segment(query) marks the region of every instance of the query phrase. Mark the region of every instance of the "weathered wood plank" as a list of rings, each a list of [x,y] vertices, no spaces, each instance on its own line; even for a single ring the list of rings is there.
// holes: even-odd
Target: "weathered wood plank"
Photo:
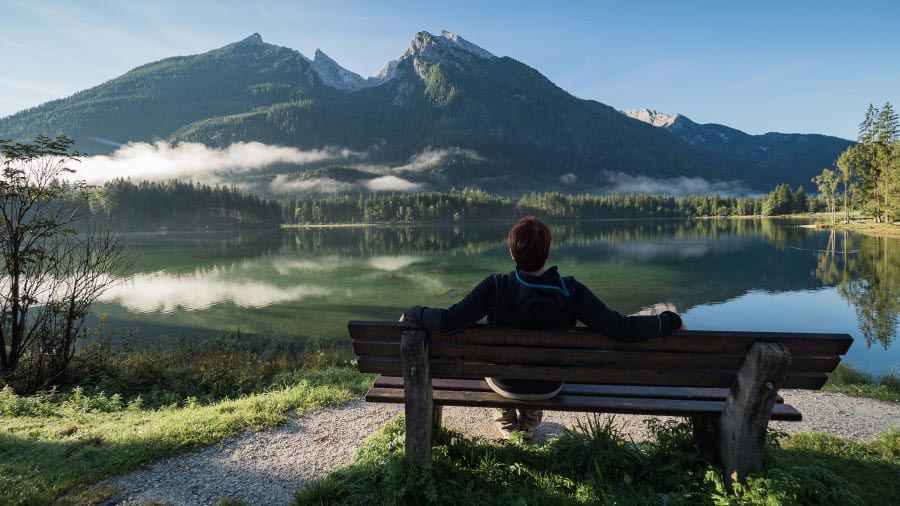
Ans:
[[[562,411],[591,412],[655,415],[688,416],[718,414],[725,409],[725,401],[682,400],[571,395],[560,395],[551,399],[536,401],[519,401],[505,398],[493,392],[473,392],[446,390],[435,390],[433,399],[436,404],[455,406],[490,407],[508,407]],[[371,388],[365,396],[367,402],[404,403],[404,392],[396,388]],[[802,415],[792,406],[782,404],[776,406],[771,415],[773,420],[796,421],[802,420]]]
[[[454,360],[466,362],[486,362],[498,364],[557,365],[640,367],[738,369],[743,363],[746,354],[730,353],[701,353],[605,350],[570,348],[505,346],[487,346],[460,344],[437,344],[429,345],[431,360]],[[838,355],[793,357],[791,371],[832,372],[841,359]],[[353,345],[354,352],[360,356],[399,357],[400,350],[399,343],[390,342],[356,341]]]
[[[700,400],[715,400],[724,401],[728,394],[729,388],[643,386],[599,385],[567,383],[559,394],[566,395],[576,395],[620,397],[671,399]],[[486,392],[492,391],[484,380],[476,379],[458,379],[432,378],[432,385],[434,390],[448,390]],[[403,378],[394,376],[379,376],[375,381],[373,386],[377,388],[403,388]],[[779,395],[775,402],[783,403],[783,398]]]
[[[755,342],[762,341],[778,342],[784,345],[792,355],[841,355],[846,353],[853,341],[849,334],[716,331],[691,330],[675,332],[671,335],[635,343],[620,342],[584,327],[577,327],[566,329],[522,329],[480,324],[476,324],[457,333],[449,335],[433,333],[429,336],[431,344],[446,343],[465,343],[482,345],[541,346],[621,350],[691,351],[713,353],[746,353]],[[351,321],[348,325],[350,336],[358,341],[383,341],[398,340],[404,329],[417,328],[415,324],[407,322],[377,322]]]
[[[503,378],[568,381],[579,383],[655,386],[702,387],[731,387],[737,370],[705,369],[630,368],[605,367],[601,368],[570,366],[532,366],[512,364],[465,363],[452,361],[431,360],[431,372],[433,376],[447,378],[482,378],[486,376]],[[361,372],[382,374],[392,376],[401,375],[400,361],[394,359],[360,356],[358,360],[358,366]],[[827,374],[818,372],[789,372],[784,388],[819,389],[827,380]]]

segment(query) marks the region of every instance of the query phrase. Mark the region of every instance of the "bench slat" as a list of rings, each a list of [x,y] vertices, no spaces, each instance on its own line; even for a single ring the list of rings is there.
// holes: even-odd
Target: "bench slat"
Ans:
[[[432,360],[430,365],[433,377],[452,378],[482,378],[486,376],[504,378],[567,381],[578,383],[611,384],[628,385],[708,387],[731,387],[737,370],[717,369],[677,369],[636,367],[620,368],[616,367],[542,366],[511,364],[501,364]],[[358,366],[361,372],[397,376],[402,375],[400,360],[391,358],[360,356],[358,360]],[[826,374],[818,372],[789,372],[783,388],[819,389],[827,380]]]
[[[697,330],[677,331],[672,335],[634,343],[619,342],[584,327],[576,327],[568,329],[521,329],[481,324],[476,324],[457,333],[448,335],[433,332],[429,333],[429,344],[446,343],[451,344],[462,343],[498,346],[539,346],[565,348],[588,348],[612,350],[647,350],[685,352],[728,353],[745,354],[756,341],[776,341],[785,345],[793,356],[808,355],[844,355],[854,340],[848,334],[758,332],[716,331],[703,331]],[[402,331],[420,328],[415,324],[406,322],[377,322],[351,321],[348,325],[350,336],[357,341],[399,341]]]
[[[482,362],[514,364],[545,365],[549,361],[556,365],[580,365],[630,367],[642,367],[739,369],[745,358],[744,354],[683,353],[650,351],[624,351],[570,348],[549,348],[510,346],[490,346],[440,343],[429,343],[429,357],[434,360],[456,360],[468,362]],[[840,361],[839,355],[825,356],[792,356],[790,371],[832,372]],[[400,342],[368,341],[354,341],[353,348],[356,355],[361,356],[400,357]]]
[[[601,385],[567,383],[560,393],[564,395],[577,395],[619,397],[673,399],[696,400],[725,400],[729,392],[729,388],[677,387],[643,386]],[[445,390],[491,392],[490,388],[484,380],[474,379],[460,379],[432,378],[432,385],[434,390]],[[396,376],[382,376],[377,377],[374,383],[374,388],[403,388],[403,378]],[[776,399],[776,403],[784,403],[783,399],[779,394]]]
[[[439,405],[482,407],[510,407],[562,411],[597,412],[652,415],[686,416],[716,414],[721,413],[725,405],[724,401],[686,400],[568,395],[561,395],[547,400],[523,402],[504,398],[493,392],[476,392],[445,390],[435,390],[434,395],[434,402]],[[395,388],[371,388],[364,399],[368,402],[404,403],[403,390]],[[775,404],[772,414],[772,420],[798,421],[802,420],[801,414],[791,406],[782,404]]]

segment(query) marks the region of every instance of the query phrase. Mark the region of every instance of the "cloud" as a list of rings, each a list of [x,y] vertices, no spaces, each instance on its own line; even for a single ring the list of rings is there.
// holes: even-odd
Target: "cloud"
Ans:
[[[602,188],[603,193],[633,193],[679,195],[720,193],[726,195],[745,194],[749,191],[741,181],[723,181],[711,182],[703,178],[680,176],[669,178],[660,178],[641,175],[634,176],[620,172],[606,172],[607,185]]]
[[[420,183],[416,183],[391,175],[386,175],[362,182],[362,186],[370,191],[379,192],[395,191],[402,192],[406,192],[415,191],[421,189],[424,185]]]
[[[225,148],[212,148],[199,143],[172,144],[162,141],[151,144],[139,142],[122,145],[111,154],[86,157],[73,168],[77,171],[68,179],[83,180],[92,185],[99,185],[114,179],[131,179],[137,181],[164,181],[174,179],[212,185],[228,182],[231,176],[259,171],[274,165],[283,164],[298,166],[329,163],[340,164],[373,173],[376,177],[342,181],[333,178],[295,179],[289,174],[280,174],[268,183],[240,183],[241,188],[251,191],[263,191],[278,195],[312,192],[319,193],[343,193],[355,191],[386,192],[409,192],[422,190],[426,185],[393,175],[387,172],[416,172],[432,167],[453,156],[482,160],[480,156],[472,150],[456,147],[435,149],[428,148],[410,157],[407,163],[393,167],[378,167],[358,163],[365,155],[345,148],[331,147],[309,150],[251,142],[237,142]],[[97,139],[112,145],[112,141]]]
[[[577,176],[572,173],[568,173],[559,177],[559,181],[561,184],[570,185],[577,183]]]
[[[435,166],[449,157],[456,156],[478,161],[484,160],[474,150],[457,147],[441,148],[436,149],[429,147],[418,153],[413,155],[406,164],[394,167],[393,170],[412,171],[418,171]]]
[[[290,179],[290,176],[281,174],[275,177],[268,186],[268,190],[275,194],[297,194],[306,192],[321,193],[343,193],[364,190],[374,192],[408,192],[420,190],[425,186],[421,183],[415,183],[402,178],[390,175],[367,179],[360,179],[353,182],[340,181],[330,178],[298,179]]]
[[[296,194],[305,192],[322,193],[338,193],[351,191],[357,187],[356,183],[338,181],[331,178],[318,178],[302,180],[290,179],[288,175],[280,174],[273,179],[269,185],[269,189],[272,193],[279,194]]]
[[[175,145],[164,142],[151,143],[130,143],[121,147],[110,155],[100,155],[84,158],[75,168],[73,179],[85,180],[89,184],[101,184],[117,178],[130,178],[134,180],[161,181],[172,179],[189,180],[201,183],[212,184],[221,183],[227,175],[256,171],[275,164],[286,164],[299,165],[346,160],[359,155],[347,149],[330,147],[306,151],[291,147],[268,145],[257,142],[240,142],[232,144],[226,148],[213,148],[197,143],[183,143]]]

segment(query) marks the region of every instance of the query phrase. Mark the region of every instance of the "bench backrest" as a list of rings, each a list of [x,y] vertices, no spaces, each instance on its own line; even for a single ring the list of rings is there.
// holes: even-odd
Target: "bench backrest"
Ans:
[[[852,337],[846,334],[709,331],[677,331],[672,335],[635,343],[619,342],[586,328],[554,329],[523,329],[477,324],[450,335],[431,332],[427,335],[432,376],[442,378],[479,378],[487,376],[506,378],[549,380],[599,384],[714,387],[730,387],[751,346],[757,342],[779,342],[791,352],[791,364],[784,388],[820,389],[827,379],[826,373],[833,371],[853,342]],[[395,376],[401,376],[400,343],[403,331],[422,330],[413,323],[351,321],[348,326],[360,371]]]

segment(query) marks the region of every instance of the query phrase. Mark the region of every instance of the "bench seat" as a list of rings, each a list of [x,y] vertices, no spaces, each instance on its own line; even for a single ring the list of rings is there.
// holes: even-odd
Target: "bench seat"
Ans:
[[[717,415],[723,411],[728,390],[724,388],[657,387],[646,387],[607,385],[566,384],[558,396],[551,399],[536,401],[521,401],[505,398],[492,391],[484,380],[467,380],[432,378],[433,397],[434,405],[535,409],[581,412],[597,412],[646,415],[692,416]],[[380,376],[365,396],[366,402],[401,403],[405,401],[402,376]],[[802,421],[802,415],[792,406],[783,404],[783,400],[779,395],[771,415],[771,420],[788,421]]]

